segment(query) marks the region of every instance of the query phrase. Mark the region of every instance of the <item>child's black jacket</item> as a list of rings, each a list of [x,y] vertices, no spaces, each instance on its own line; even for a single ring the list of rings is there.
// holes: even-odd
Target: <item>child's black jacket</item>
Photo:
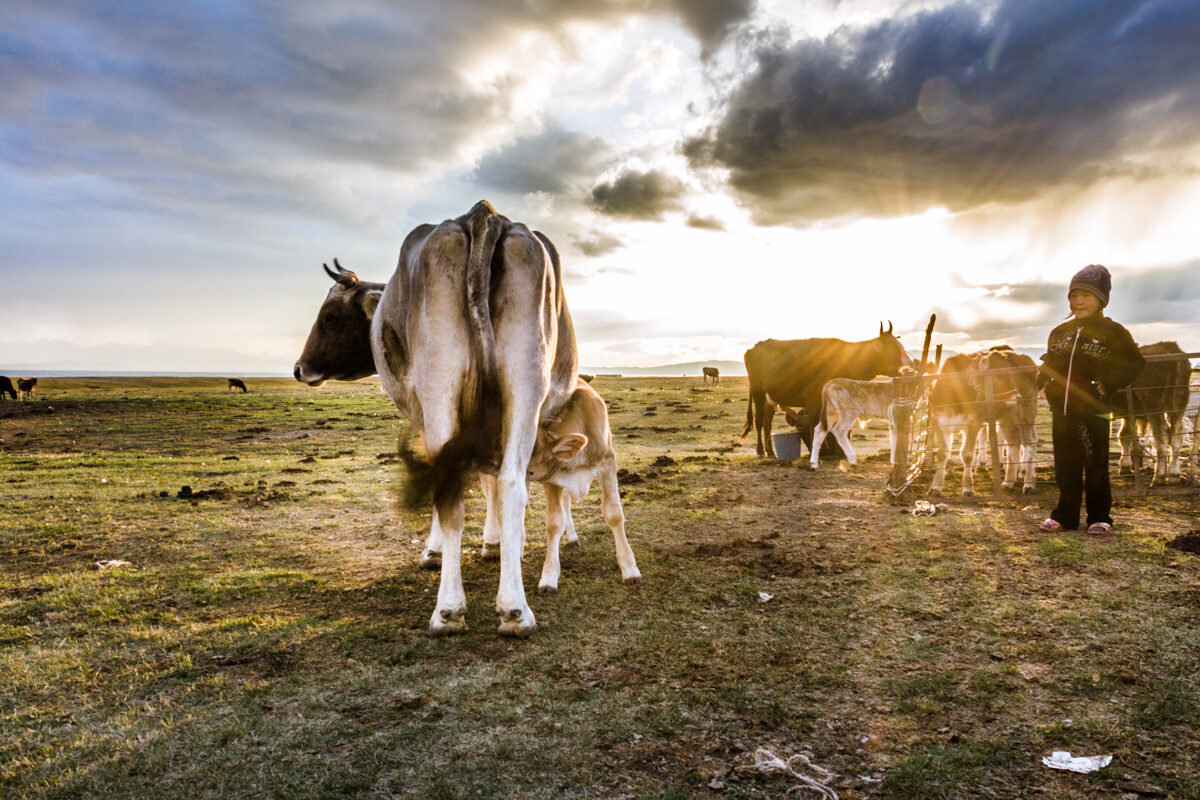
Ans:
[[[1078,415],[1107,413],[1117,401],[1116,391],[1129,385],[1143,369],[1145,361],[1128,331],[1118,323],[1104,316],[1091,316],[1081,320],[1073,319],[1058,326],[1050,333],[1047,346],[1038,375],[1039,386],[1044,387],[1047,400],[1054,412]]]

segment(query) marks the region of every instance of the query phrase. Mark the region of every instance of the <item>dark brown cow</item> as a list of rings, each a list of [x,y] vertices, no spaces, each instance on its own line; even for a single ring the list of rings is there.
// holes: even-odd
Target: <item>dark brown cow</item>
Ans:
[[[36,386],[38,382],[38,378],[17,378],[17,393],[19,397],[27,398],[33,395]]]
[[[1,400],[6,393],[11,396],[11,399],[16,400],[18,397],[16,390],[10,378],[6,376],[0,376],[0,398]]]
[[[746,424],[739,441],[744,441],[752,427],[756,430],[758,456],[775,457],[771,434],[771,421],[776,408],[803,409],[796,417],[803,440],[811,449],[812,433],[819,414],[822,388],[829,380],[840,377],[867,380],[881,374],[895,377],[902,366],[911,366],[912,360],[894,335],[890,322],[886,332],[881,323],[878,337],[870,340],[851,342],[830,338],[819,338],[783,341],[770,339],[759,342],[746,352],[744,359],[749,379],[749,394]]]
[[[703,382],[707,383],[709,377],[713,378],[713,383],[719,383],[719,369],[715,367],[702,367],[702,376]]]
[[[1115,399],[1115,415],[1121,419],[1119,438],[1122,452],[1119,464],[1122,472],[1141,467],[1142,456],[1136,439],[1148,431],[1154,435],[1156,453],[1156,465],[1151,485],[1164,484],[1181,475],[1181,453],[1183,441],[1183,420],[1189,397],[1190,362],[1183,357],[1176,360],[1149,361],[1131,385],[1133,409],[1131,414],[1123,391]],[[1182,354],[1182,350],[1176,342],[1164,341],[1138,347],[1143,355]]]
[[[244,393],[248,391],[247,387],[243,380],[236,378],[228,378],[228,390],[231,391],[236,389],[240,389]]]

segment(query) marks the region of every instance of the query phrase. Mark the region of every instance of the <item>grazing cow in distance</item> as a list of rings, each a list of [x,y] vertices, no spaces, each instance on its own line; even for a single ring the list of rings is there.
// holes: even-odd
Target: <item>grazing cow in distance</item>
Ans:
[[[17,391],[18,397],[28,398],[33,395],[38,379],[36,378],[17,378]]]
[[[14,400],[18,399],[17,392],[11,379],[6,376],[0,376],[0,398],[1,400],[6,392]]]
[[[407,501],[411,504],[432,493],[434,515],[424,557],[441,559],[441,575],[436,606],[428,626],[431,636],[467,631],[466,601],[461,572],[465,480],[471,472],[480,472],[486,503],[500,532],[500,579],[496,602],[501,634],[525,636],[537,629],[523,589],[520,563],[525,537],[524,518],[528,495],[526,473],[541,422],[553,419],[576,389],[577,355],[573,326],[564,297],[558,252],[548,238],[500,215],[484,200],[460,218],[416,227],[404,240],[396,272],[386,286],[364,283],[335,261],[338,272],[325,268],[335,284],[326,297],[294,372],[296,379],[317,387],[329,379],[355,380],[378,372],[383,389],[409,421],[424,451],[421,461],[406,446],[402,451],[409,473]]]
[[[1118,468],[1123,472],[1139,468],[1142,460],[1137,438],[1149,431],[1153,434],[1156,452],[1156,464],[1151,486],[1164,484],[1181,475],[1181,452],[1183,444],[1183,418],[1188,405],[1191,367],[1187,358],[1148,362],[1130,386],[1132,394],[1132,414],[1123,391],[1114,398],[1115,416],[1122,420],[1118,435],[1122,451]],[[1176,342],[1163,341],[1138,347],[1143,355],[1174,355],[1184,353]]]
[[[813,428],[820,409],[822,388],[830,379],[842,377],[868,381],[878,375],[897,376],[901,367],[911,366],[912,360],[894,335],[890,322],[886,332],[881,323],[878,337],[860,342],[846,342],[840,339],[822,338],[783,341],[771,339],[760,341],[747,351],[744,358],[749,379],[749,394],[746,424],[739,441],[744,441],[752,426],[757,432],[757,455],[775,457],[771,434],[771,421],[776,408],[783,407],[802,409],[797,416],[803,440],[811,449]]]
[[[231,391],[235,389],[239,389],[244,393],[248,391],[247,387],[243,380],[236,378],[228,378],[228,390]]]
[[[710,376],[713,380],[714,384],[719,383],[720,376],[719,375],[719,369],[715,367],[706,367],[708,366],[702,368],[702,379],[705,384]]]
[[[848,434],[856,421],[863,425],[870,418],[885,418],[889,425],[889,436],[891,461],[894,465],[897,432],[892,415],[895,398],[895,389],[891,381],[867,381],[844,378],[836,378],[827,382],[823,388],[819,422],[814,431],[810,459],[811,469],[819,469],[819,452],[827,434],[831,433],[838,442],[850,465],[857,465],[856,454],[849,440]],[[905,367],[900,372],[908,372],[911,368]]]
[[[618,490],[617,463],[606,405],[598,393],[581,380],[567,403],[552,420],[540,426],[536,445],[528,467],[528,478],[543,483],[546,493],[547,517],[547,549],[538,593],[556,593],[560,574],[559,547],[564,531],[568,542],[576,541],[577,537],[571,515],[571,502],[586,495],[594,479],[599,477],[602,491],[602,514],[613,533],[617,559],[625,583],[641,583],[641,576],[625,533],[625,520]],[[488,537],[485,529],[485,548]]]

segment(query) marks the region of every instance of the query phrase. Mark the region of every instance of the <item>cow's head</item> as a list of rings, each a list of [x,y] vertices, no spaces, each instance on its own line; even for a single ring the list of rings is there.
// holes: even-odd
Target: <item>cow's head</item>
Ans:
[[[890,319],[885,332],[882,321],[880,323],[879,334],[875,343],[875,348],[879,355],[878,368],[876,374],[884,374],[892,376],[898,375],[901,367],[913,367],[913,361],[903,346],[893,332],[893,327]]]
[[[527,475],[530,480],[544,481],[560,470],[569,466],[588,444],[588,438],[585,434],[577,432],[557,433],[552,423],[539,427],[535,447],[528,466]]]
[[[295,366],[294,375],[297,380],[312,386],[320,386],[327,380],[355,380],[375,374],[376,369],[372,353],[370,334],[371,323],[383,289],[381,284],[363,282],[351,271],[345,269],[334,259],[336,272],[323,265],[326,272],[335,281],[319,311],[300,358]]]

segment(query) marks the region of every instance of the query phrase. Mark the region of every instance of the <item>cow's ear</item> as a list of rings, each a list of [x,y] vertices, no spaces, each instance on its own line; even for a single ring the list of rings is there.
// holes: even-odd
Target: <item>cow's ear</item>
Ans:
[[[562,436],[555,441],[551,453],[556,458],[565,461],[572,459],[588,444],[588,438],[586,435],[579,433],[570,433]]]
[[[382,294],[382,290],[371,290],[365,294],[362,300],[362,308],[369,320],[373,319],[376,310]]]

